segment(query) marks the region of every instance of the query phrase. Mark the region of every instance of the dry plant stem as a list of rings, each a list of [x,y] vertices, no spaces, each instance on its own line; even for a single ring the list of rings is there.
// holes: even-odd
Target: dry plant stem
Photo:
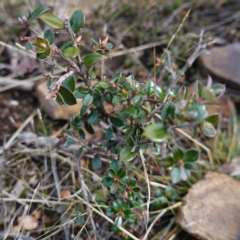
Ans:
[[[78,196],[75,197],[80,198],[78,199],[82,201],[81,202],[87,205],[96,213],[104,218],[109,222],[114,225],[115,224],[114,221],[98,210],[87,202],[80,197]],[[123,227],[119,226],[118,228],[131,238],[135,240],[139,240],[138,238],[133,235],[125,229]]]
[[[209,161],[212,167],[214,166],[214,163],[212,155],[210,149],[198,141],[193,138],[188,134],[181,129],[177,128],[176,127],[176,131],[177,131],[193,142],[195,143],[206,151],[208,155]]]
[[[55,185],[57,192],[58,200],[61,200],[61,190],[59,184],[59,178],[56,170],[57,168],[56,161],[55,154],[52,154],[52,150],[51,152],[51,166],[53,174]],[[55,151],[54,149],[53,151]]]
[[[4,237],[4,238],[3,240],[7,238],[8,237],[10,237],[16,239],[17,235],[17,233],[8,233],[6,237],[6,232],[4,231],[0,231],[0,237]],[[23,240],[35,240],[35,239],[29,236],[22,234],[21,233],[20,239]]]
[[[65,16],[65,26],[72,40],[72,43],[74,47],[77,47],[76,37],[74,32],[72,30],[67,16]],[[80,56],[80,53],[77,57],[77,60],[80,67],[82,64],[82,60]]]
[[[85,222],[77,234],[74,238],[73,240],[78,240],[82,232],[89,220],[90,216],[91,215],[89,215]]]
[[[188,17],[191,9],[189,9],[183,19],[176,32],[174,33],[169,42],[166,49],[165,50],[162,55],[161,57],[162,59],[168,50],[171,44],[175,38],[178,33],[181,29],[184,23]]]
[[[143,167],[144,171],[145,180],[147,184],[148,193],[147,206],[147,216],[146,229],[149,221],[149,210],[151,198],[151,192],[149,180],[147,171],[145,163],[146,163],[145,157],[144,156],[142,150],[140,149],[139,151],[142,162]]]
[[[80,155],[79,159],[76,158],[74,158],[78,160],[76,160],[76,164],[79,176],[79,180],[81,185],[81,187],[83,191],[84,199],[87,201],[85,202],[89,202],[88,194],[86,190],[86,187],[82,172],[80,162],[80,157],[81,159],[82,155]],[[89,206],[89,204],[87,204],[87,209],[90,216],[90,221],[92,225],[94,235],[94,239],[96,239],[97,240],[98,238],[96,234],[96,227],[94,221],[93,222],[92,212]]]
[[[154,225],[160,217],[162,217],[167,211],[168,210],[163,210],[165,211],[160,212],[157,216],[152,222],[147,231],[143,239],[143,240],[147,240],[147,238]]]
[[[174,209],[180,207],[182,204],[182,202],[178,202],[173,205],[160,210],[154,211],[149,212],[149,214],[155,214],[159,213],[163,211],[166,211]]]
[[[182,229],[177,229],[170,238],[167,239],[170,240],[174,240],[177,235],[181,230]]]
[[[204,31],[202,29],[200,33],[198,45],[196,51],[189,57],[184,66],[179,72],[168,87],[167,92],[174,86],[175,86],[178,81],[184,74],[188,68],[192,66],[193,63],[199,55],[202,49],[204,49],[210,44],[202,44],[203,36]]]
[[[18,19],[23,26],[27,29],[31,31],[34,35],[39,36],[39,35],[30,25],[27,21],[26,19],[26,22],[23,18],[19,17]]]
[[[54,91],[55,90],[59,90],[60,86],[62,85],[63,81],[74,74],[74,72],[72,69],[71,71],[63,75],[59,78],[57,82],[53,83],[50,87],[50,90]]]
[[[36,114],[36,110],[34,110],[34,111],[21,125],[17,130],[6,143],[3,147],[4,148],[0,149],[0,154],[2,154],[4,150],[6,150],[11,146],[13,142],[21,131],[23,130],[34,117]]]

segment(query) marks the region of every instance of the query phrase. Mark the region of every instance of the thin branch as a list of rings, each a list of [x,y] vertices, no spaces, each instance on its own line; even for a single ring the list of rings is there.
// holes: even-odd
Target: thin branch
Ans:
[[[65,27],[67,30],[72,40],[72,43],[74,47],[78,47],[77,45],[75,33],[73,32],[69,22],[69,20],[67,16],[65,16]],[[80,67],[82,64],[82,60],[80,56],[80,53],[77,57],[77,59]]]
[[[144,170],[145,180],[147,184],[148,193],[147,206],[147,222],[146,226],[147,226],[149,219],[149,210],[150,206],[151,194],[150,185],[147,171],[145,163],[146,163],[146,161],[142,151],[142,149],[139,150],[139,151],[142,162],[143,168]]]

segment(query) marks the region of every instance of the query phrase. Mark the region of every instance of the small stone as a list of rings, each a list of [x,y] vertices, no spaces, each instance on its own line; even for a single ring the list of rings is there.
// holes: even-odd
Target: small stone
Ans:
[[[66,120],[71,117],[79,113],[82,105],[82,100],[78,99],[77,102],[77,104],[73,105],[59,105],[55,100],[51,99],[46,100],[47,93],[48,91],[46,82],[42,82],[36,86],[36,94],[40,103],[40,105],[42,108],[52,119],[57,120]]]
[[[198,239],[207,240],[235,240],[240,239],[240,217],[239,219],[240,206],[239,202],[240,196],[240,182],[239,182],[224,174],[213,172],[208,172],[203,179],[192,186],[188,193],[183,199],[183,203],[179,210],[176,221],[183,229]]]
[[[239,63],[240,57],[240,44],[238,43],[234,43],[232,44],[231,44],[219,47],[214,47],[208,50],[203,51],[199,57],[198,59],[200,64],[202,67],[204,72],[211,75],[211,76],[216,77],[224,83],[233,88],[237,88],[240,89],[240,77],[239,79],[240,73]]]

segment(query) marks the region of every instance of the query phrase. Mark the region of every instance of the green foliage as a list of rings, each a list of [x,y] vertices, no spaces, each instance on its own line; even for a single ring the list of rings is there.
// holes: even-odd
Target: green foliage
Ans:
[[[79,33],[80,27],[81,29],[84,23],[84,15],[82,11],[80,10],[76,10],[78,11],[75,11],[72,15],[70,19],[70,24],[73,31],[73,32],[77,33],[78,31]]]
[[[176,83],[170,89],[169,84],[158,86],[151,78],[142,83],[135,79],[133,75],[125,76],[118,72],[113,75],[111,79],[100,79],[95,72],[93,66],[99,62],[105,56],[109,57],[113,44],[108,42],[108,36],[103,40],[96,41],[92,39],[94,51],[82,57],[80,53],[83,46],[80,43],[82,37],[76,36],[84,24],[84,16],[82,10],[76,10],[68,22],[68,19],[63,20],[49,13],[44,13],[49,9],[42,6],[31,13],[28,18],[21,18],[22,22],[27,26],[36,19],[41,19],[44,23],[52,28],[59,29],[65,33],[69,33],[71,41],[63,43],[58,48],[55,44],[56,32],[49,29],[44,32],[43,38],[38,36],[27,38],[26,49],[31,49],[36,53],[36,57],[40,59],[58,56],[68,63],[68,72],[54,79],[54,65],[51,70],[51,74],[48,78],[48,88],[51,95],[59,104],[75,105],[78,99],[82,99],[83,106],[79,110],[79,115],[69,120],[69,130],[67,131],[66,146],[70,146],[78,138],[79,154],[85,149],[91,152],[91,169],[97,171],[101,169],[103,157],[111,160],[111,166],[107,169],[106,174],[102,179],[102,185],[108,189],[117,198],[112,201],[112,205],[105,212],[110,217],[114,217],[116,229],[125,222],[135,221],[135,216],[131,208],[140,206],[141,188],[137,185],[138,181],[129,174],[127,170],[135,167],[142,163],[139,152],[141,150],[145,156],[160,167],[165,169],[169,182],[164,193],[161,197],[161,204],[166,202],[170,198],[177,198],[178,194],[174,188],[174,184],[184,184],[184,181],[191,181],[193,174],[198,167],[198,160],[200,156],[200,151],[185,144],[180,145],[175,132],[180,128],[187,128],[191,130],[192,138],[196,138],[197,134],[202,134],[208,137],[214,137],[216,133],[214,125],[219,119],[218,113],[209,116],[206,106],[224,93],[225,87],[221,84],[213,84],[210,76],[206,87],[200,82],[196,81],[197,93],[190,94],[187,87],[180,88]],[[94,126],[99,124],[104,127],[104,139],[98,143],[94,141],[82,142],[85,138],[85,130],[90,134],[94,134]],[[112,111],[106,111],[106,103],[112,107]],[[162,64],[168,66],[169,62],[164,60]],[[166,82],[173,81],[170,75]],[[146,167],[150,167],[151,163],[146,162]]]

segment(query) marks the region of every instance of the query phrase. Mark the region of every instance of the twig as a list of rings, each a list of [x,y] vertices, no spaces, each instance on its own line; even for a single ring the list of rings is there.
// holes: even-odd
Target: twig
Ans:
[[[17,130],[10,138],[7,142],[3,147],[4,148],[0,149],[0,154],[2,154],[4,150],[7,150],[12,144],[15,139],[18,135],[28,124],[34,117],[36,114],[36,110],[34,110],[34,111],[21,125]]]
[[[85,202],[89,202],[89,200],[85,185],[85,182],[82,174],[80,162],[80,158],[81,156],[77,159],[78,158],[74,158],[76,159],[76,164],[78,172],[80,184],[81,184],[81,187],[83,191],[84,199],[87,201]],[[87,208],[90,216],[90,220],[93,230],[94,235],[94,239],[96,239],[97,240],[98,238],[96,234],[97,230],[96,232],[96,227],[94,221],[93,222],[92,212],[89,206],[89,204],[87,204]]]
[[[147,221],[146,228],[149,221],[149,212],[150,204],[151,196],[151,192],[149,180],[147,171],[146,167],[145,163],[146,165],[146,161],[142,151],[142,149],[139,150],[139,151],[142,162],[143,167],[144,171],[145,180],[147,184],[148,193],[147,206]]]
[[[166,48],[161,57],[161,59],[162,59],[168,50],[171,44],[175,38],[178,33],[181,29],[184,23],[188,17],[191,9],[189,9],[183,19],[177,30],[173,35],[170,40]]]
[[[56,169],[57,169],[55,155],[54,153],[53,155],[51,150],[51,166],[53,174],[54,182],[55,180],[55,185],[57,192],[58,200],[61,200],[61,192],[59,184],[59,179]],[[54,149],[53,151],[55,151]]]
[[[147,240],[147,238],[154,225],[160,217],[162,217],[167,211],[168,210],[163,210],[165,211],[160,212],[157,216],[152,222],[147,231],[143,239],[143,240]]]
[[[53,91],[57,90],[58,91],[64,80],[68,78],[69,77],[74,74],[74,72],[72,69],[71,71],[63,75],[55,82],[50,86],[50,90]]]

